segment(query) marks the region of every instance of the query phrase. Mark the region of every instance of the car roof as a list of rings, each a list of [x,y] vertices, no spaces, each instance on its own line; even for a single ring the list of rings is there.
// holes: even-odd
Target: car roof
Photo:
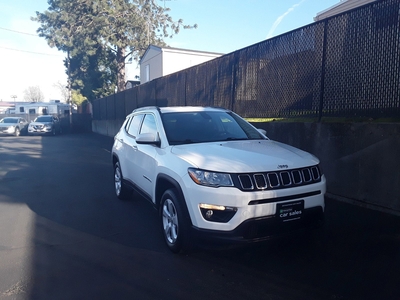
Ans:
[[[144,107],[135,109],[133,112],[146,111],[157,110],[161,113],[183,112],[191,112],[210,111],[229,111],[223,108],[212,107],[192,106],[175,106],[167,107],[147,106],[149,107]]]

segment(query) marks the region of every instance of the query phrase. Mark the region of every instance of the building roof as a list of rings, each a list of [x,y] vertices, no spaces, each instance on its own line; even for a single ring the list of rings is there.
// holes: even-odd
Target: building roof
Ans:
[[[318,13],[317,14],[315,18],[314,16],[314,21],[319,21],[338,14],[345,12],[364,5],[377,1],[378,0],[340,0],[340,2]]]
[[[173,52],[180,53],[178,52],[184,53],[203,54],[213,55],[220,56],[224,55],[224,53],[210,52],[206,51],[202,51],[186,49],[170,47],[162,47],[154,45],[149,45],[145,52],[142,56],[141,59],[147,55],[147,54],[150,50],[154,50],[162,52]]]

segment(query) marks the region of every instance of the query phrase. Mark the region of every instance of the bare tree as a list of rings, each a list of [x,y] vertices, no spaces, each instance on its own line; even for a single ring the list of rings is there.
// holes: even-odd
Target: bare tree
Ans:
[[[31,86],[24,90],[24,99],[25,101],[34,102],[40,102],[44,100],[44,95],[39,86]]]
[[[63,82],[58,81],[56,84],[55,82],[53,86],[59,90],[61,94],[61,98],[63,99],[59,99],[63,102],[68,103],[69,99],[69,90],[66,84],[61,83]]]

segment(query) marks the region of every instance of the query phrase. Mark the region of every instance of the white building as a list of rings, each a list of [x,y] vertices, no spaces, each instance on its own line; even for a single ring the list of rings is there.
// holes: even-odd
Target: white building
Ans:
[[[71,108],[69,104],[58,102],[60,101],[54,101],[50,102],[32,102],[20,103],[16,103],[15,108],[15,114],[35,114],[39,115],[44,114],[52,114],[60,116],[63,115],[69,115]]]
[[[224,55],[220,53],[207,52],[182,49],[167,47],[161,47],[150,45],[140,60],[140,79],[142,84],[157,78],[168,75],[193,66],[203,63]]]
[[[319,21],[338,14],[345,12],[366,4],[377,1],[378,0],[341,0],[341,1],[333,6],[322,11],[318,13],[317,14],[315,18],[314,16],[314,21]]]

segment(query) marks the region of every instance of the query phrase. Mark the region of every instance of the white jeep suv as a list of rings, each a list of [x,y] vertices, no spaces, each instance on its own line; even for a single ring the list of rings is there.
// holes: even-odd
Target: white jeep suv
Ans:
[[[143,107],[135,110],[129,114],[115,138],[112,150],[112,160],[114,168],[115,191],[118,198],[125,199],[131,197],[133,188],[151,202],[158,211],[166,243],[172,252],[178,252],[191,246],[193,239],[212,238],[230,242],[250,242],[264,240],[272,236],[320,225],[323,221],[326,181],[319,166],[319,160],[311,154],[287,145],[268,139],[263,130],[259,130],[233,112],[225,109],[204,107]]]

